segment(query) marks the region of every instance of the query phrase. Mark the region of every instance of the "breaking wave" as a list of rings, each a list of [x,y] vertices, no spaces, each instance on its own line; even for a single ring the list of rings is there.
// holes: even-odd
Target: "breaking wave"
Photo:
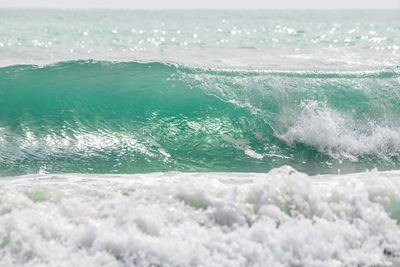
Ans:
[[[287,164],[309,174],[362,171],[368,168],[395,169],[399,166],[400,134],[398,122],[400,97],[399,73],[396,69],[371,71],[333,72],[210,69],[158,62],[109,62],[88,60],[64,62],[43,66],[22,65],[0,68],[0,174],[7,175],[44,172],[117,173],[131,173],[174,170],[183,171],[225,171],[262,172]]]

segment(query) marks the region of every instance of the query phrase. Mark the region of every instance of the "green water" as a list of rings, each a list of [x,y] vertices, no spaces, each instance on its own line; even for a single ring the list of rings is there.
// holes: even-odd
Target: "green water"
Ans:
[[[87,61],[71,61],[42,67],[28,66],[13,66],[0,69],[0,168],[3,175],[41,172],[128,173],[176,170],[183,171],[231,171],[262,172],[287,164],[307,173],[332,173],[362,170],[368,168],[393,169],[398,166],[400,145],[397,118],[400,113],[398,80],[400,76],[397,69],[389,69],[378,72],[297,72],[204,69],[171,64],[130,62],[122,63]]]

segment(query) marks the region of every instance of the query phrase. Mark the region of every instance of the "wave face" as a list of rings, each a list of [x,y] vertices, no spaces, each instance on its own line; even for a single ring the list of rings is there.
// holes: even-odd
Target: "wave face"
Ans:
[[[376,71],[357,71],[335,72],[253,70],[197,68],[174,64],[133,62],[117,63],[102,61],[68,61],[42,67],[27,65],[0,68],[0,172],[2,176],[42,172],[117,173],[131,173],[175,170],[180,171],[218,171],[263,172],[285,164],[310,174],[358,171],[366,168],[395,169],[399,167],[400,133],[398,118],[400,114],[400,74],[397,67]]]

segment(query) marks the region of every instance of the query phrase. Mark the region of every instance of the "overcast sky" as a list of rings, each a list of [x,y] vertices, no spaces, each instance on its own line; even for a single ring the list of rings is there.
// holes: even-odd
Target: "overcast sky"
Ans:
[[[400,8],[400,0],[243,0],[241,1],[229,0],[145,0],[0,0],[0,7],[27,8],[37,7],[42,8],[128,8],[139,9],[190,8],[247,8],[245,9],[254,8],[384,8],[382,9]]]

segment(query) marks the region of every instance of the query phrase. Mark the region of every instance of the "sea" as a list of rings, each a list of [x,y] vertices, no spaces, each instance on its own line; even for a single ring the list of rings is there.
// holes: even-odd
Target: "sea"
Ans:
[[[0,9],[0,266],[339,266],[388,266],[399,263],[400,250],[400,10],[224,10]]]

